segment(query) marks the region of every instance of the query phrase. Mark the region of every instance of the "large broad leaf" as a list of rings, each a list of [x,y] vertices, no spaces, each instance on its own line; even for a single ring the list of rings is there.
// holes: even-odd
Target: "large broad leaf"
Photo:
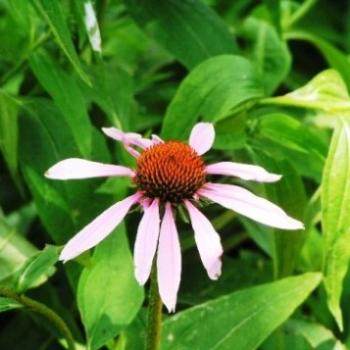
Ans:
[[[270,14],[271,19],[278,33],[280,33],[281,29],[281,17],[280,0],[264,0],[265,5],[267,8]]]
[[[15,99],[4,93],[0,91],[0,149],[13,176],[17,174],[18,160],[18,127],[17,123],[18,107],[18,103]]]
[[[199,65],[187,76],[178,89],[176,94],[168,108],[163,122],[162,135],[165,138],[183,139],[188,135],[192,127],[200,117],[209,121],[217,121],[226,117],[232,113],[235,108],[241,107],[242,104],[261,97],[263,93],[261,82],[256,71],[251,63],[247,60],[239,56],[228,55],[221,56],[209,59]]]
[[[214,56],[227,53],[233,53],[237,52],[234,36],[230,33],[228,28],[218,15],[208,7],[200,0],[185,0],[181,1],[173,0],[164,1],[148,0],[126,0],[127,7],[129,11],[139,24],[143,27],[165,48],[187,67],[191,68],[208,58]]]
[[[69,29],[66,22],[64,14],[63,6],[62,2],[54,0],[32,0],[32,2],[35,7],[44,18],[47,23],[55,36],[56,39],[61,48],[75,69],[82,79],[87,83],[89,83],[89,79],[82,67],[79,59],[74,47],[70,34]]]
[[[317,273],[309,273],[300,276],[287,278],[276,282],[240,291],[200,305],[178,314],[174,317],[165,321],[162,339],[162,350],[192,349],[197,350],[204,349],[229,350],[233,349],[248,350],[256,349],[277,327],[283,323],[317,286],[321,279],[321,275]],[[194,325],[201,325],[195,328]]]
[[[132,257],[128,245],[124,227],[122,224],[110,237],[103,242],[97,247],[92,260],[91,265],[84,270],[79,281],[78,294],[78,302],[79,308],[88,338],[88,343],[92,350],[100,348],[104,344],[118,334],[133,320],[141,306],[143,299],[143,290],[137,283],[134,276]]]
[[[330,310],[335,318],[340,329],[344,328],[340,306],[340,301],[343,285],[343,280],[347,271],[350,255],[350,184],[349,180],[350,168],[350,127],[348,123],[344,121],[338,127],[334,133],[324,171],[321,187],[321,199],[322,223],[324,242],[324,269],[325,277],[324,281],[328,297],[328,305]]]
[[[82,154],[87,157],[90,156],[92,137],[92,128],[87,111],[87,108],[84,97],[75,80],[60,68],[48,55],[43,52],[31,54],[30,61],[30,65],[34,73],[41,84],[45,89],[53,98],[57,106],[61,111],[67,123]]]
[[[249,53],[258,70],[262,73],[264,87],[267,95],[271,94],[286,77],[290,69],[291,63],[291,56],[285,42],[279,36],[276,30],[267,22],[250,17],[245,21],[240,33],[249,41]]]

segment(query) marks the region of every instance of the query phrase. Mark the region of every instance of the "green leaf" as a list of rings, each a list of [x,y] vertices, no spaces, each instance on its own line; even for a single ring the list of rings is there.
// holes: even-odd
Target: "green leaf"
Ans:
[[[17,119],[19,106],[16,100],[0,90],[0,149],[4,157],[12,176],[16,176],[18,168],[18,121]]]
[[[62,50],[65,54],[80,77],[88,84],[90,83],[89,78],[84,71],[82,67],[78,56],[75,50],[65,18],[62,2],[55,0],[32,0],[33,5],[37,10],[43,17],[49,26]]]
[[[263,102],[271,104],[284,105],[298,107],[316,109],[325,112],[331,116],[340,113],[348,113],[350,110],[350,101],[346,86],[342,78],[337,71],[330,69],[320,73],[304,86],[283,96],[264,99]]]
[[[303,221],[304,213],[307,201],[304,185],[300,176],[286,159],[281,159],[276,160],[264,154],[260,150],[259,155],[254,156],[258,163],[272,172],[282,175],[282,179],[276,183],[263,185],[265,191],[269,199],[284,209],[292,217]],[[304,230],[293,231],[289,231],[274,229],[273,253],[275,277],[279,278],[287,276],[292,274],[302,246],[306,236]]]
[[[30,65],[34,73],[41,84],[45,89],[53,98],[57,106],[61,111],[82,154],[86,157],[90,157],[92,137],[92,127],[90,122],[84,97],[73,77],[64,72],[50,57],[42,51],[42,52],[32,54],[30,58]]]
[[[286,324],[285,329],[287,333],[291,333],[303,336],[312,347],[312,349],[325,349],[342,350],[346,350],[346,348],[334,335],[331,331],[320,324],[298,319],[290,319]]]
[[[13,300],[9,298],[4,297],[0,297],[0,313],[3,312],[11,310],[16,309],[23,307],[22,305]]]
[[[126,4],[129,11],[139,24],[143,27],[166,49],[177,59],[189,69],[210,57],[222,54],[237,52],[237,48],[233,34],[230,33],[229,29],[219,16],[208,7],[200,0],[183,1],[171,0],[166,1],[146,0],[126,0]]]
[[[92,259],[91,266],[87,267],[83,272],[80,279],[78,289],[78,304],[84,326],[86,330],[89,345],[92,350],[98,349],[111,339],[120,333],[127,325],[131,323],[139,310],[143,301],[143,289],[139,286],[134,278],[134,271],[131,253],[129,249],[124,226],[121,225],[104,241],[97,247]]]
[[[175,96],[167,109],[162,128],[162,136],[166,139],[172,138],[177,139],[183,139],[188,136],[192,127],[200,117],[205,120],[214,122],[225,118],[234,113],[235,109],[241,108],[244,103],[250,102],[262,96],[263,93],[261,83],[256,71],[249,61],[239,56],[229,55],[224,55],[209,59],[197,66],[185,79],[180,85]]]
[[[23,266],[28,259],[36,253],[36,248],[16,231],[16,230],[7,225],[7,224],[3,218],[0,218],[0,281],[6,280],[14,276],[17,271]]]
[[[164,322],[164,327],[162,335],[162,350],[191,349],[195,350],[206,349],[229,350],[233,349],[248,350],[256,349],[277,327],[283,323],[317,286],[321,279],[321,275],[317,273],[309,273],[300,276],[287,278],[279,281],[237,292],[197,306],[180,313]],[[192,325],[202,325],[196,328]]]
[[[39,252],[34,256],[31,257],[24,265],[19,272],[15,282],[15,287],[16,291],[20,293],[30,288],[36,287],[45,282],[55,271],[54,265],[58,260],[59,253],[59,249],[55,246],[47,246],[44,250]]]
[[[324,281],[326,290],[328,297],[328,307],[335,318],[340,329],[343,330],[343,324],[340,306],[340,300],[342,292],[344,278],[347,271],[350,255],[350,246],[349,242],[350,228],[350,218],[349,214],[350,206],[350,184],[349,180],[350,168],[350,127],[348,123],[343,121],[334,132],[327,159],[324,170],[323,179],[321,186],[321,203],[322,223],[324,243],[324,271],[325,277]]]
[[[289,72],[291,64],[291,56],[286,44],[279,36],[275,29],[268,22],[250,17],[244,23],[240,32],[248,41],[248,53],[258,70],[262,74],[263,80],[262,78],[266,94],[270,95],[286,77]]]
[[[323,167],[326,157],[328,145],[322,137],[323,136],[321,131],[316,132],[313,128],[286,114],[282,113],[269,113],[263,115],[258,121],[257,131],[254,135],[253,141],[257,148],[261,147],[269,150],[274,155],[279,158],[288,158],[293,164],[293,165],[302,175],[310,177],[319,182],[321,178]]]
[[[268,10],[273,23],[278,33],[282,32],[281,31],[281,22],[280,18],[281,18],[280,4],[280,0],[264,0],[264,3]]]
[[[71,132],[62,115],[52,102],[45,99],[34,99],[25,101],[20,120],[20,153],[21,165],[28,186],[33,195],[39,216],[47,230],[57,244],[63,244],[77,231],[100,211],[110,203],[105,196],[95,196],[94,192],[101,183],[101,179],[76,181],[58,181],[46,179],[44,175],[46,170],[55,163],[63,159],[73,157],[81,157]],[[109,155],[103,137],[93,129],[92,136],[92,154],[90,159],[105,162],[109,162]]]

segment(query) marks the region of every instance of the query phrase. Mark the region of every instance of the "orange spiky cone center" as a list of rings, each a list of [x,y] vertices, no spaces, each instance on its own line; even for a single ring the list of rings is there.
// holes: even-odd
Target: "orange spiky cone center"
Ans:
[[[205,182],[204,162],[194,149],[188,145],[177,141],[168,141],[170,142],[161,143],[154,145],[144,150],[137,160],[137,165],[136,174],[134,181],[142,192],[149,198],[158,198],[163,202],[167,202],[178,203],[185,199],[192,198],[195,193]]]

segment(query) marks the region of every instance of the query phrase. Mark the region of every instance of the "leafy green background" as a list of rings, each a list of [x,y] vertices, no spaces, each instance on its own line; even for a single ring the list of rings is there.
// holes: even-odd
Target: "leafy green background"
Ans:
[[[275,184],[238,183],[284,208],[289,214],[305,223],[305,231],[291,232],[271,229],[216,206],[207,206],[203,210],[220,234],[224,245],[223,274],[217,282],[210,281],[204,272],[188,225],[178,222],[183,256],[183,270],[176,314],[167,314],[164,309],[161,349],[316,350],[345,349],[350,346],[350,275],[348,271],[350,256],[350,60],[350,5],[347,1],[313,0],[234,0],[96,0],[91,2],[96,12],[102,40],[102,52],[94,51],[90,44],[90,32],[85,26],[84,0],[0,0],[0,296],[0,350],[52,350],[68,348],[58,329],[15,297],[24,294],[46,305],[60,315],[72,332],[77,349],[139,350],[144,348],[149,286],[139,287],[134,278],[132,252],[140,211],[130,213],[123,224],[95,249],[64,265],[56,261],[63,244],[104,209],[133,191],[133,184],[123,179],[100,179],[58,182],[46,179],[43,172],[57,161],[70,157],[134,166],[134,162],[119,145],[103,136],[101,126],[113,126],[148,136],[155,132],[165,139],[186,140],[193,125],[200,120],[214,122],[216,133],[214,148],[204,159],[209,162],[228,160],[257,164],[284,177]],[[9,289],[15,294],[10,297],[2,292]],[[226,177],[223,182],[238,182]]]

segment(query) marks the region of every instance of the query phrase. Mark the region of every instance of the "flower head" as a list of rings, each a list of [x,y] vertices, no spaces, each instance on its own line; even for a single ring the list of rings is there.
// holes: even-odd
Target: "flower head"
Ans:
[[[137,164],[136,169],[73,158],[61,161],[53,166],[47,171],[46,176],[53,179],[71,179],[113,176],[126,176],[131,178],[138,188],[134,194],[111,206],[73,237],[65,246],[60,255],[60,260],[67,261],[72,259],[96,245],[109,235],[124,218],[133,205],[139,204],[143,205],[144,212],[138,227],[134,250],[135,277],[141,285],[145,284],[149,277],[154,257],[157,255],[157,264],[159,291],[163,302],[169,311],[174,311],[181,277],[181,249],[175,221],[175,207],[182,204],[188,212],[200,257],[209,277],[215,281],[221,274],[221,257],[223,250],[219,236],[210,222],[196,206],[200,198],[206,198],[238,213],[268,226],[289,230],[303,229],[303,224],[287,215],[282,209],[265,199],[257,196],[246,189],[235,185],[207,182],[207,175],[222,175],[238,177],[242,179],[263,182],[274,182],[280,179],[280,175],[270,173],[258,166],[231,162],[222,162],[206,165],[202,157],[212,146],[215,136],[213,125],[209,123],[197,123],[192,130],[188,144],[177,141],[163,141],[153,134],[151,141],[135,133],[126,133],[114,128],[103,128],[104,134],[123,143],[124,147],[136,158]],[[165,213],[160,217],[161,210]]]

